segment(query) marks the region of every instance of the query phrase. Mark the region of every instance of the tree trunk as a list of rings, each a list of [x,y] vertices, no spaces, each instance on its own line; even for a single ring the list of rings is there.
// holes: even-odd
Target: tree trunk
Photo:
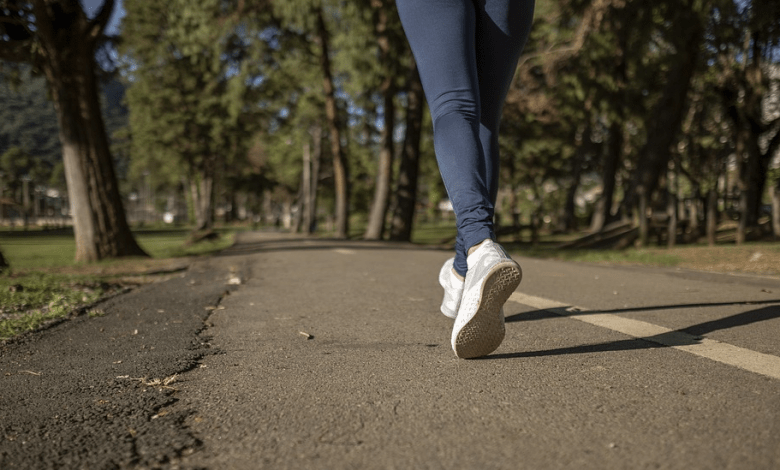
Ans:
[[[418,178],[424,95],[416,64],[413,59],[410,67],[407,94],[406,127],[404,141],[401,158],[396,193],[396,204],[391,229],[390,239],[398,241],[411,241],[411,236],[415,214]]]
[[[677,214],[677,199],[675,193],[670,189],[667,194],[667,241],[667,245],[670,249],[676,245],[677,223],[678,219]]]
[[[707,198],[706,227],[708,245],[713,247],[716,243],[716,235],[718,219],[718,213],[717,209],[718,201],[717,189],[713,188],[708,191]]]
[[[702,201],[702,199],[697,189],[694,193],[696,196],[691,202],[688,219],[688,230],[691,235],[690,241],[697,241],[701,235],[701,231],[699,223],[700,206]]]
[[[566,197],[564,207],[563,215],[561,223],[561,227],[566,233],[577,229],[576,208],[575,198],[577,190],[580,184],[581,172],[581,167],[578,163],[574,170],[574,174],[570,185],[567,189]]]
[[[394,146],[393,133],[395,125],[395,107],[394,100],[396,88],[394,83],[396,72],[391,54],[391,46],[388,31],[388,14],[389,6],[385,0],[372,0],[371,4],[374,14],[374,32],[379,50],[379,62],[383,68],[384,78],[380,88],[383,98],[384,117],[381,135],[381,147],[373,202],[364,238],[368,240],[377,240],[383,237],[389,204],[392,181],[392,173],[394,154]]]
[[[648,202],[648,198],[644,191],[640,191],[638,195],[638,209],[639,233],[639,242],[641,247],[647,247],[649,240],[649,222],[647,214]]]
[[[107,258],[126,256],[147,256],[137,244],[129,228],[119,191],[100,107],[95,74],[95,44],[104,27],[103,18],[109,16],[114,4],[114,0],[107,0],[98,16],[101,22],[89,21],[77,1],[50,3],[43,0],[33,0],[37,31],[44,57],[42,68],[49,84],[59,124],[59,135],[63,150],[63,158],[70,202],[73,215],[77,262],[89,262]]]
[[[313,145],[311,177],[311,189],[310,200],[308,204],[309,216],[310,221],[306,228],[307,232],[311,234],[315,233],[317,226],[317,199],[320,171],[320,167],[322,152],[322,130],[320,125],[315,125],[312,129],[311,133],[313,137]]]
[[[23,222],[24,230],[28,230],[29,223],[30,207],[29,187],[30,179],[25,177],[22,181],[22,202],[23,218]]]
[[[321,128],[317,125],[310,128],[310,134],[312,138],[312,143],[305,144],[303,150],[302,198],[302,229],[305,233],[310,234],[314,233],[316,229],[316,211],[317,193],[319,174],[319,169],[321,154]]]
[[[749,200],[748,191],[741,191],[739,198],[739,218],[736,235],[735,244],[740,245],[746,241],[746,236],[749,223],[749,212],[748,208]]]
[[[199,172],[195,174],[191,175],[190,182],[191,197],[196,221],[193,232],[208,231],[213,230],[214,214],[214,174],[211,161],[213,159],[207,159]]]
[[[640,193],[646,199],[645,204],[649,203],[658,185],[659,178],[665,169],[670,156],[670,149],[676,138],[681,125],[685,107],[686,99],[696,64],[703,32],[701,20],[696,12],[688,10],[675,20],[685,25],[681,30],[681,39],[677,46],[676,61],[669,72],[661,98],[653,110],[648,116],[647,125],[647,141],[639,153],[638,165],[634,173],[630,187],[623,201],[623,212],[627,215],[633,211]]]
[[[318,40],[321,48],[320,59],[323,77],[323,85],[325,96],[325,108],[330,134],[331,151],[333,160],[335,191],[335,212],[336,218],[335,237],[340,238],[347,238],[349,230],[349,213],[348,162],[341,141],[342,129],[337,107],[329,55],[329,37],[323,14],[321,5],[315,9]]]
[[[262,211],[262,218],[265,225],[269,226],[277,224],[277,219],[273,205],[271,190],[269,189],[263,190]]]
[[[621,122],[616,122],[611,125],[609,135],[609,141],[604,161],[602,172],[602,182],[603,188],[591,223],[590,232],[596,232],[601,231],[610,220],[613,203],[616,184],[617,171],[621,160],[624,141],[623,126]]]
[[[779,180],[776,187],[773,188],[772,197],[772,224],[773,234],[776,239],[780,239],[780,180]]]
[[[311,188],[312,184],[311,169],[311,146],[309,142],[307,142],[303,145],[302,160],[303,167],[302,168],[301,197],[299,205],[299,214],[301,214],[301,223],[307,233],[308,233],[308,229],[311,225],[311,212],[310,208],[311,202]]]
[[[747,176],[749,180],[748,207],[749,221],[750,226],[757,226],[760,216],[763,199],[766,189],[769,168],[774,154],[769,152],[762,154],[758,143],[760,136],[759,134],[756,138],[751,140],[748,146],[749,150],[749,159],[756,161],[749,165],[749,171]]]
[[[0,273],[2,273],[2,272],[10,267],[9,264],[3,255],[2,251],[0,251]]]
[[[384,103],[384,111],[383,128],[381,132],[381,148],[373,202],[366,231],[364,238],[368,240],[376,240],[381,239],[385,229],[385,222],[389,203],[392,174],[394,151],[393,132],[395,124],[395,110],[394,99],[395,89],[392,85],[392,77],[388,77],[383,87]]]

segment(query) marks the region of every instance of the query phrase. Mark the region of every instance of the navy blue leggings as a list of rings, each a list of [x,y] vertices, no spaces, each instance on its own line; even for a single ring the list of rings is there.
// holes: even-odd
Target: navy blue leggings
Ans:
[[[534,0],[396,0],[402,24],[416,60],[424,90],[433,121],[435,151],[441,175],[456,215],[457,225],[456,252],[454,269],[464,277],[467,270],[466,256],[469,248],[488,238],[494,239],[493,226],[494,207],[498,188],[498,130],[503,105],[522,49],[527,39],[533,16]]]

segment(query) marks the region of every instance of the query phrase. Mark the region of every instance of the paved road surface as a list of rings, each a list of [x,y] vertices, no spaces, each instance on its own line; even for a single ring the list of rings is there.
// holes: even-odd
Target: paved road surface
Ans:
[[[519,258],[525,278],[506,307],[507,339],[493,355],[479,360],[457,360],[449,345],[452,321],[437,312],[441,294],[435,277],[448,252],[395,244],[300,240],[273,234],[249,234],[222,256],[199,263],[182,276],[109,301],[101,318],[81,317],[5,347],[0,358],[0,468],[341,468],[595,468],[780,469],[780,284],[777,280],[644,268],[615,268]],[[242,286],[228,286],[230,277],[242,277]]]

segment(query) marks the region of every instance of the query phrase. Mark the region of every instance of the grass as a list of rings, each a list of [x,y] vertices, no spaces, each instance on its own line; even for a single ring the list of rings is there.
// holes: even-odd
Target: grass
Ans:
[[[37,328],[49,321],[67,316],[132,283],[145,282],[149,272],[172,270],[186,265],[192,257],[206,255],[223,249],[233,243],[235,229],[222,230],[223,238],[190,246],[184,244],[190,232],[186,229],[155,228],[134,231],[137,240],[151,258],[126,258],[90,264],[74,264],[75,245],[71,231],[33,231],[27,232],[0,230],[0,248],[12,267],[11,272],[0,275],[0,340]],[[706,271],[780,276],[780,244],[768,242],[751,242],[739,246],[724,243],[712,247],[704,245],[681,245],[671,249],[659,247],[631,248],[624,250],[564,250],[557,248],[561,243],[576,238],[578,234],[566,235],[543,234],[537,247],[525,242],[516,242],[509,237],[500,240],[511,253],[522,256],[601,264],[676,267]],[[453,219],[417,224],[412,236],[412,242],[425,245],[452,245],[456,228]],[[365,221],[353,220],[351,233],[358,239],[365,228]],[[89,310],[90,317],[103,315],[99,310]]]
[[[147,282],[151,272],[178,269],[187,264],[190,258],[210,254],[228,247],[233,242],[235,229],[221,230],[223,236],[215,241],[206,241],[190,246],[184,244],[190,232],[186,229],[166,229],[162,230],[139,230],[134,233],[139,244],[152,257],[148,258],[124,258],[89,264],[80,264],[73,261],[75,254],[75,243],[72,232],[67,230],[49,231],[0,231],[0,248],[11,266],[11,271],[0,275],[0,340],[10,338],[22,332],[34,330],[49,321],[67,316],[95,302],[102,297],[124,289],[127,285]],[[91,317],[100,316],[100,311],[94,310],[88,312]]]
[[[0,339],[10,338],[21,332],[33,330],[50,320],[67,316],[82,306],[92,304],[111,288],[96,276],[79,276],[33,272],[25,275],[0,277],[0,335]]]
[[[768,276],[780,276],[780,243],[772,242],[751,242],[738,246],[732,243],[723,243],[712,247],[705,244],[680,245],[670,248],[653,246],[642,248],[630,248],[622,250],[575,250],[558,248],[562,243],[576,239],[580,234],[568,234],[560,235],[543,233],[537,246],[533,246],[527,242],[516,242],[510,237],[499,239],[508,251],[515,255],[539,258],[613,265],[634,265],[664,267],[676,267],[704,271],[740,274],[754,274]],[[454,220],[441,222],[418,224],[412,236],[412,242],[431,245],[452,244],[455,231]],[[530,234],[523,232],[523,239],[527,240]]]

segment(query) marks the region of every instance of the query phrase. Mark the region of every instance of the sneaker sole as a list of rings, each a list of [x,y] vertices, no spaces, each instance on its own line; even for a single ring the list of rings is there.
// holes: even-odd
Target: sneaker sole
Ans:
[[[501,308],[521,282],[522,272],[519,266],[513,262],[498,264],[487,276],[480,293],[480,302],[474,315],[461,329],[453,340],[453,348],[457,356],[465,359],[485,356],[496,350],[503,341],[505,334],[505,323]]]

